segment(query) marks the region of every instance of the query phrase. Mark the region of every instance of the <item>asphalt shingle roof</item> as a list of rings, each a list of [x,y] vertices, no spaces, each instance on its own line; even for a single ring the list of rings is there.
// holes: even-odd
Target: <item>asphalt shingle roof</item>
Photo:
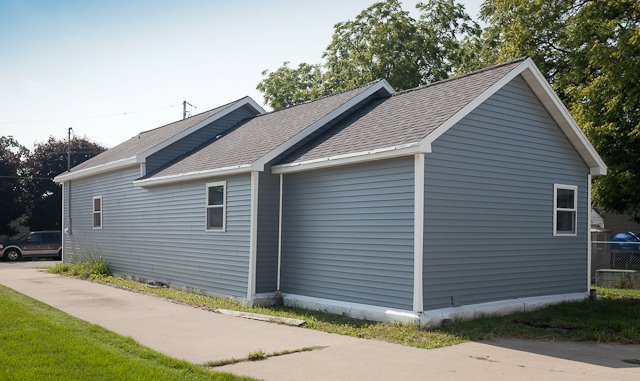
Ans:
[[[176,122],[165,125],[157,128],[142,132],[126,141],[84,162],[72,168],[72,172],[132,157],[142,153],[183,131],[220,112],[244,98],[240,99]]]
[[[346,102],[373,86],[375,82],[313,101],[304,103],[277,111],[261,114],[246,121],[205,146],[194,152],[190,153],[160,169],[145,178],[155,178],[212,169],[222,168],[253,163],[270,152]]]
[[[390,96],[374,100],[344,119],[310,142],[301,147],[282,160],[278,164],[301,162],[351,153],[361,152],[418,142],[430,133],[522,62],[524,58],[450,79],[437,82],[417,88],[396,93]]]

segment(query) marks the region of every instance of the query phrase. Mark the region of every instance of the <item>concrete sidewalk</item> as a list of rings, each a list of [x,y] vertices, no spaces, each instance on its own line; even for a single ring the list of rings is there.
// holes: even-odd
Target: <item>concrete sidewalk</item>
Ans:
[[[222,315],[170,302],[157,297],[139,294],[89,282],[47,274],[31,267],[43,266],[35,263],[31,266],[0,265],[0,283],[70,314],[123,335],[131,336],[142,344],[171,356],[197,363],[212,360],[246,356],[250,352],[261,349],[267,352],[301,348],[307,346],[326,346],[326,349],[287,355],[256,362],[248,362],[217,368],[224,371],[271,380],[372,380],[421,379],[456,380],[466,378],[476,380],[636,380],[640,379],[640,367],[620,361],[624,359],[640,359],[640,346],[628,346],[585,343],[571,343],[510,340],[463,344],[434,350],[425,350],[372,340],[366,340],[292,327]]]

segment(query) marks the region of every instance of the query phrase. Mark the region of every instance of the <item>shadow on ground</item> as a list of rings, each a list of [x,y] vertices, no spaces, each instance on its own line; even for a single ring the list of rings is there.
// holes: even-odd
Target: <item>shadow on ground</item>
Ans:
[[[631,345],[585,342],[557,341],[548,341],[517,339],[495,339],[480,342],[484,344],[518,351],[537,354],[542,356],[546,356],[611,368],[638,368],[640,371],[640,345]]]

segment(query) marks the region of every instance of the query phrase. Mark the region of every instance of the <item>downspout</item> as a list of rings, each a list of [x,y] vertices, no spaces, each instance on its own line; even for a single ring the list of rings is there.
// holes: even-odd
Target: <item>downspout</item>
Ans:
[[[591,227],[592,221],[591,217],[592,199],[592,175],[588,173],[588,193],[587,226],[587,292],[590,292],[591,288],[591,276],[592,246]]]
[[[68,195],[67,196],[68,201],[67,199],[68,207],[67,205],[68,215],[68,225],[66,234],[70,236],[72,233],[72,204],[71,181],[70,179],[67,183],[67,191]]]
[[[259,172],[253,170],[250,174],[250,187],[251,191],[250,198],[250,226],[249,247],[248,276],[247,293],[246,298],[248,304],[252,304],[256,293],[256,273],[257,251],[258,207],[258,200]]]
[[[414,155],[414,277],[413,300],[413,311],[418,313],[423,312],[423,277],[424,273],[423,269],[424,239],[424,201],[425,195],[424,191],[425,163],[425,153],[419,153]]]
[[[65,232],[65,186],[64,181],[61,185],[61,190],[62,196],[61,200],[62,206],[62,211],[61,216],[62,214],[61,223],[61,229],[62,233],[61,242],[62,250],[60,259],[63,263],[64,261],[64,250],[66,233]]]
[[[282,247],[282,234],[283,200],[283,174],[279,174],[279,208],[278,231],[278,249],[277,256],[278,254],[277,263],[277,286],[275,294],[275,300],[277,305],[282,305],[281,284],[281,269]]]

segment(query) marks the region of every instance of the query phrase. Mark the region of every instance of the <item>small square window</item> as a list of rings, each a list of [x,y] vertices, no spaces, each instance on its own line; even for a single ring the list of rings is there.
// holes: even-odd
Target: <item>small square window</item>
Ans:
[[[554,184],[554,189],[553,232],[554,236],[576,236],[577,232],[577,186]]]
[[[206,231],[225,231],[226,227],[226,182],[208,183],[206,189],[207,193],[206,198]]]
[[[92,213],[93,215],[93,228],[96,229],[102,229],[102,197],[100,196],[94,196],[93,199]]]

